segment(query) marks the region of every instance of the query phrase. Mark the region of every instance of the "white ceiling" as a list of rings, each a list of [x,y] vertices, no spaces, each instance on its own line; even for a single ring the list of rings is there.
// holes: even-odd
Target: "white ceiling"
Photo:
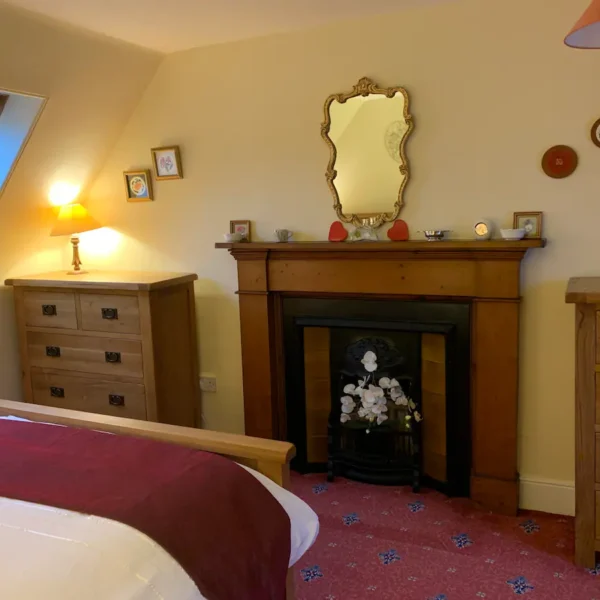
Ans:
[[[76,26],[162,52],[171,52],[201,46],[311,27],[334,21],[392,12],[411,6],[430,4],[445,0],[6,0],[9,3]]]

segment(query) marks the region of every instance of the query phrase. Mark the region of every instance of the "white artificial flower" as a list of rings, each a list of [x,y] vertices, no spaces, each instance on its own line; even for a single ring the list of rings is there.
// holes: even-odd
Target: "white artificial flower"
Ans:
[[[377,357],[374,352],[370,351],[367,351],[364,356],[362,360],[363,364],[367,362],[375,362],[377,361]]]
[[[375,404],[372,408],[371,410],[374,414],[378,415],[382,413],[381,407],[379,404]]]
[[[387,415],[381,414],[377,417],[377,424],[380,425],[386,420],[388,419]]]
[[[415,419],[417,422],[421,422],[422,421],[422,417],[420,413],[417,411],[415,411],[414,414]]]
[[[373,385],[369,385],[369,391],[373,393],[376,398],[380,398],[384,397],[384,391],[379,387]]]
[[[409,401],[400,387],[399,386],[391,389],[390,395],[395,404],[401,406],[407,406]]]
[[[341,409],[343,414],[349,414],[353,412],[355,406],[353,405],[343,405]]]
[[[345,394],[354,394],[356,389],[356,386],[353,384],[347,384],[344,388],[343,390]]]
[[[387,389],[390,388],[390,379],[386,377],[379,379],[379,387],[383,389]]]
[[[373,405],[376,401],[376,397],[373,391],[369,390],[365,390],[362,396],[362,401],[365,406],[369,405]]]
[[[366,371],[370,373],[376,371],[378,367],[378,366],[376,362],[368,362],[363,364]]]
[[[354,399],[350,396],[343,396],[341,399],[341,403],[344,405],[354,404]]]
[[[360,407],[358,411],[358,413],[359,417],[363,418],[367,415],[367,411],[364,407]]]
[[[398,381],[394,378],[390,381],[389,387],[392,388],[396,387],[401,388],[401,387]]]
[[[354,394],[359,397],[362,398],[363,395],[365,390],[364,389],[364,388],[360,386],[355,389]]]
[[[340,415],[340,419],[341,423],[345,423],[350,420],[350,416],[347,414],[343,413]]]

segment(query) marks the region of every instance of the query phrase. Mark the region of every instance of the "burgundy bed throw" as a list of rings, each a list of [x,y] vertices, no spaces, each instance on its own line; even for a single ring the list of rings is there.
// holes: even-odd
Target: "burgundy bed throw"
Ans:
[[[166,550],[185,570],[208,600],[284,600],[286,577],[290,553],[290,521],[282,507],[260,482],[238,465],[223,457],[171,444],[80,429],[5,420],[0,420],[0,496],[51,506],[119,521],[146,534]]]

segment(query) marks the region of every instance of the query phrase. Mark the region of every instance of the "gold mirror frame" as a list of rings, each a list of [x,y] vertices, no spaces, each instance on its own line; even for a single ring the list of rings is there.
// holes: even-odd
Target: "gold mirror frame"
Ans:
[[[408,161],[405,152],[405,145],[414,127],[413,121],[409,111],[409,98],[407,90],[401,87],[381,88],[368,77],[362,77],[350,92],[329,95],[324,106],[324,121],[321,126],[321,134],[330,149],[330,158],[326,174],[327,183],[334,198],[334,209],[340,221],[353,224],[358,227],[367,226],[373,228],[380,227],[383,223],[395,221],[398,217],[403,204],[403,193],[410,176]],[[392,99],[398,92],[404,96],[404,118],[407,124],[407,131],[400,144],[400,151],[401,163],[399,168],[400,174],[404,176],[401,182],[397,200],[394,204],[394,210],[390,213],[354,213],[346,216],[343,212],[343,207],[336,187],[334,182],[337,176],[337,172],[334,167],[337,157],[337,148],[329,136],[331,124],[330,107],[334,100],[342,104],[352,98],[360,96],[366,97],[371,94],[382,95]]]

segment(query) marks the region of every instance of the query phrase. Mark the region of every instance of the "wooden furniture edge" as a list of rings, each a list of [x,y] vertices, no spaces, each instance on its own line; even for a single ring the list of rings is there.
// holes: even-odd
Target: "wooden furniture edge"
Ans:
[[[490,252],[501,251],[525,251],[531,248],[542,248],[546,246],[546,238],[513,241],[501,240],[478,241],[474,240],[448,240],[432,242],[425,240],[412,240],[401,242],[382,241],[365,243],[345,243],[320,241],[314,242],[249,242],[229,243],[219,242],[214,244],[216,249],[225,249],[237,252],[275,251],[292,252],[317,252],[328,251],[345,252],[416,251],[431,252],[436,251],[486,251]]]
[[[5,286],[38,288],[39,287],[53,289],[67,288],[81,290],[104,290],[108,288],[115,290],[144,291],[152,291],[198,280],[197,274],[191,273],[164,273],[164,279],[149,282],[135,281],[135,278],[131,272],[132,281],[89,281],[77,278],[81,276],[72,276],[72,279],[51,279],[52,275],[58,276],[58,273],[48,273],[46,279],[36,278],[41,276],[29,276],[8,278],[4,282]],[[129,275],[129,272],[109,271],[114,274]],[[88,274],[93,276],[93,271]]]
[[[284,488],[289,488],[289,462],[295,455],[295,447],[290,443],[246,436],[122,418],[42,406],[7,400],[0,400],[0,416],[14,416],[36,421],[104,431],[116,434],[129,435],[167,442],[223,455],[253,468]],[[290,566],[286,581],[286,600],[295,600],[294,570]]]
[[[0,400],[0,416],[14,416],[36,421],[104,431],[116,434],[128,435],[172,443],[226,456],[257,470],[282,487],[289,487],[289,462],[295,455],[295,447],[290,443],[247,436],[185,427],[70,410],[6,400]]]
[[[600,277],[575,277],[569,279],[565,296],[565,303],[582,304],[600,304]]]

